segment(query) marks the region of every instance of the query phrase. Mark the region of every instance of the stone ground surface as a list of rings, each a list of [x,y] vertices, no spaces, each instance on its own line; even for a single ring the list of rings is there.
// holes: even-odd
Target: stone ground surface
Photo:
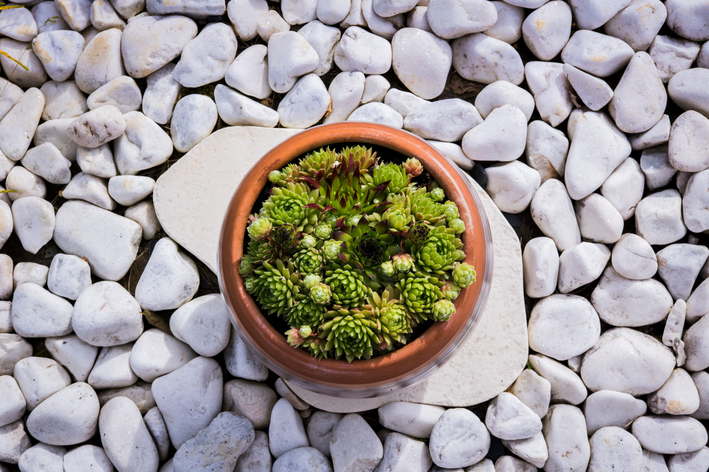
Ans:
[[[705,234],[709,226],[709,5],[697,0],[546,1],[542,0],[228,0],[59,0],[25,2],[0,14],[0,63],[0,181],[0,279],[0,470],[43,471],[428,471],[602,471],[611,470],[692,471],[709,469],[707,431],[709,404],[709,251]],[[476,180],[515,229],[522,253],[529,350],[527,367],[506,390],[488,401],[449,408],[401,400],[358,414],[333,414],[308,405],[255,359],[233,331],[205,255],[187,253],[161,229],[151,197],[157,178],[217,129],[233,126],[298,129],[342,120],[375,122],[406,129],[430,141]]]

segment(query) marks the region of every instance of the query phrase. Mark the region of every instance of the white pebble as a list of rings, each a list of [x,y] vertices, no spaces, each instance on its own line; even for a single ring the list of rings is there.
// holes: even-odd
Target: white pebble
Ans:
[[[237,48],[237,41],[233,28],[222,23],[211,23],[204,28],[195,38],[185,45],[180,60],[176,65],[173,71],[173,76],[175,80],[185,87],[195,88],[223,79],[227,69],[235,59]]]
[[[82,172],[101,178],[109,178],[114,177],[117,173],[116,167],[113,158],[113,154],[109,144],[105,144],[95,148],[90,148],[78,147],[76,154],[76,161]]]
[[[404,128],[425,139],[450,142],[459,141],[465,133],[479,124],[483,121],[476,107],[469,103],[460,99],[447,99],[423,105],[407,115],[404,121]]]
[[[108,457],[118,470],[137,470],[157,472],[159,460],[157,449],[138,409],[132,401],[124,397],[118,397],[109,401],[102,407],[99,418],[99,430],[102,444]]]
[[[528,122],[534,110],[535,105],[533,96],[527,91],[505,80],[499,80],[488,85],[475,97],[475,106],[480,113],[482,118],[486,118],[493,110],[504,105],[512,105],[520,109],[525,115]]]
[[[242,126],[258,126],[271,128],[277,126],[279,119],[278,112],[247,97],[232,89],[219,83],[214,90],[214,95],[218,112],[222,120],[229,125]]]
[[[290,26],[275,10],[271,10],[259,16],[257,23],[257,32],[259,36],[267,44],[271,37],[272,36],[278,33],[288,32],[290,30]]]
[[[32,48],[37,57],[42,63],[50,78],[55,81],[62,82],[70,78],[74,71],[85,44],[85,40],[81,34],[75,31],[63,31],[50,31],[41,33],[32,40]]]
[[[379,408],[378,411],[379,422],[382,426],[391,430],[417,438],[429,438],[436,423],[446,410],[439,406],[420,404],[405,402],[393,402]]]
[[[35,134],[42,112],[45,102],[43,94],[37,88],[29,88],[22,96],[19,100],[5,116],[0,122],[0,147],[8,158],[13,161],[18,161],[24,156],[31,142],[29,138]]]
[[[212,131],[217,122],[218,114],[217,108],[215,102],[207,96],[194,94],[183,97],[179,100],[175,106],[170,126],[170,132],[175,149],[180,152],[185,153],[190,150],[209,135]]]
[[[529,362],[534,370],[551,384],[551,400],[557,402],[569,403],[573,405],[577,405],[581,403],[586,399],[587,393],[586,387],[581,379],[578,375],[562,364],[550,358],[540,355],[529,355]]]
[[[500,161],[507,162],[515,160],[523,154],[526,142],[527,122],[525,115],[519,108],[511,105],[504,105],[493,110],[483,122],[466,133],[462,141],[462,149],[468,157],[475,161]]]
[[[124,216],[138,223],[142,229],[142,236],[144,240],[153,240],[162,227],[156,215],[154,206],[151,201],[143,201],[126,209]]]
[[[600,390],[588,396],[584,405],[584,411],[589,436],[604,427],[613,426],[623,428],[639,417],[646,413],[647,407],[644,401],[634,398],[631,394],[608,390]]]
[[[289,128],[298,128],[303,129],[311,126],[318,122],[325,114],[330,104],[331,98],[321,79],[315,74],[308,74],[300,79],[285,96],[278,106],[277,110],[280,117],[280,122],[282,126]]]
[[[305,431],[302,420],[296,411],[286,399],[281,398],[275,405],[271,413],[271,420],[268,430],[270,451],[273,456],[277,458],[294,449],[301,447],[308,447],[309,443]]]
[[[114,79],[124,74],[123,62],[121,56],[122,32],[115,28],[98,33],[94,38],[88,41],[77,62],[74,76],[77,86],[85,93],[89,94]]]
[[[128,175],[136,174],[140,171],[154,167],[166,162],[173,152],[172,143],[169,135],[151,119],[138,111],[126,113],[124,117],[126,122],[125,132],[116,139],[114,145],[114,158],[117,169],[121,174]]]
[[[68,200],[76,199],[86,201],[106,210],[112,210],[117,206],[114,200],[109,196],[107,186],[105,180],[92,175],[81,172],[74,176],[72,180],[65,188],[62,192],[62,196]]]
[[[14,230],[18,237],[24,249],[30,253],[35,254],[47,243],[52,239],[55,227],[55,219],[54,208],[50,202],[39,197],[31,196],[16,200],[12,206],[12,211]]]
[[[79,116],[88,111],[85,96],[73,81],[60,82],[48,81],[40,89],[45,99],[45,105],[42,114],[42,119],[46,121],[67,118],[74,118]],[[0,103],[12,96],[13,89],[8,86],[0,99]]]
[[[151,194],[155,185],[155,181],[150,177],[130,175],[121,175],[109,179],[108,184],[108,191],[110,196],[119,204],[125,206],[130,206],[142,200]]]
[[[527,164],[539,172],[543,182],[551,178],[555,178],[563,176],[567,154],[569,146],[569,140],[563,132],[554,128],[544,121],[536,120],[528,124],[527,143],[525,151]]]
[[[312,72],[321,77],[331,70],[334,59],[335,50],[340,40],[341,34],[338,28],[326,26],[315,19],[302,27],[298,32],[312,47],[318,55],[319,59],[318,65]]]
[[[588,470],[592,472],[597,472],[609,470],[639,470],[643,462],[643,457],[642,448],[636,438],[627,431],[618,427],[612,426],[599,429],[589,440],[592,451]]]
[[[644,449],[661,454],[672,454],[692,452],[702,449],[707,442],[707,429],[698,421],[690,417],[644,416],[635,421],[632,426],[632,433],[637,438]]]
[[[683,238],[687,230],[682,220],[681,195],[675,190],[670,189],[650,194],[637,204],[635,215],[637,233],[652,245],[668,244]]]
[[[458,468],[467,467],[480,461],[488,452],[490,448],[490,435],[481,420],[470,411],[462,408],[452,408],[445,411],[434,427],[429,442],[430,457],[437,466],[444,468]],[[385,458],[382,462],[387,461],[387,453],[390,443],[397,444],[408,438],[398,433],[391,433],[387,438],[385,446]],[[413,467],[422,467],[418,470],[429,470],[422,463],[418,464],[412,461],[408,469],[403,468],[398,470],[417,470]],[[398,452],[404,457],[405,449]]]
[[[677,368],[661,388],[647,397],[648,408],[655,414],[684,415],[689,415],[695,412],[699,408],[700,402],[699,394],[691,377],[684,369]]]
[[[8,80],[17,85],[24,88],[33,87],[39,87],[48,80],[48,76],[42,63],[32,49],[30,43],[21,42],[8,38],[2,38],[0,41],[0,49],[13,59],[8,58],[4,55],[0,57],[0,64]],[[23,67],[19,67],[15,60],[23,64],[28,70]]]
[[[36,357],[29,357],[19,361],[15,366],[14,373],[14,377],[23,393],[24,397],[27,402],[27,407],[28,411],[32,411],[41,403],[55,393],[70,385],[72,381],[65,369],[52,359]]]
[[[590,460],[591,450],[588,440],[585,421],[584,417],[580,409],[574,406],[561,404],[551,406],[544,420],[543,432],[549,451],[549,457],[544,467],[549,470],[585,470]]]
[[[574,90],[584,104],[593,111],[598,111],[611,101],[613,97],[613,89],[603,80],[576,68],[568,64],[564,64],[563,71]]]
[[[572,19],[571,9],[566,2],[558,1],[551,1],[529,14],[522,25],[522,32],[525,43],[538,59],[544,61],[549,61],[559,54],[570,38]]]
[[[138,377],[132,370],[130,366],[130,357],[133,343],[102,348],[90,373],[87,381],[94,389],[118,388],[131,386],[138,381]]]
[[[612,255],[612,265],[616,272],[627,279],[640,280],[648,279],[654,275],[657,271],[658,267],[657,259],[653,250],[649,243],[642,238],[632,233],[625,233],[618,241],[613,248]]]
[[[22,391],[13,377],[8,375],[4,375],[0,377],[0,393],[3,399],[3,403],[0,407],[0,428],[21,419],[26,409],[26,401]]]
[[[525,76],[531,92],[533,93],[537,109],[542,119],[553,127],[557,126],[569,116],[573,108],[570,96],[570,85],[564,73],[563,64],[550,62],[528,62],[525,66]]]
[[[648,48],[665,22],[667,15],[667,10],[664,4],[658,0],[632,0],[626,7],[622,9],[604,25],[604,29],[605,33],[625,41],[629,45],[636,51],[643,51]]]
[[[126,121],[119,109],[111,105],[105,105],[85,113],[73,121],[66,133],[79,145],[88,148],[96,148],[118,137],[125,131],[126,125]]]
[[[609,76],[623,69],[631,59],[634,53],[633,49],[624,42],[616,38],[592,31],[580,30],[575,32],[561,53],[561,57],[564,63],[570,64],[584,71],[601,78]]]
[[[24,262],[20,262],[15,266],[13,274],[14,285],[16,287],[24,283],[33,283],[43,287],[47,282],[49,268],[47,266],[40,264]]]
[[[268,50],[266,46],[257,44],[249,47],[239,54],[226,71],[225,80],[228,85],[233,88],[246,95],[259,99],[264,99],[271,95],[272,91],[268,81],[268,73],[269,69],[267,56]],[[231,7],[232,2],[228,3]]]
[[[636,160],[631,158],[627,158],[616,168],[606,180],[601,187],[601,193],[620,213],[625,221],[635,214],[636,207],[643,195],[645,178]]]
[[[430,27],[436,35],[444,39],[455,39],[473,33],[481,33],[496,24],[498,17],[497,9],[491,2],[480,0],[433,0],[429,2],[427,15]]]
[[[98,353],[98,348],[90,345],[81,340],[75,333],[67,336],[49,338],[45,339],[45,346],[54,359],[66,368],[78,382],[85,382],[93,366]]]
[[[384,104],[392,108],[404,118],[410,113],[427,104],[431,103],[409,92],[401,91],[395,88],[390,88],[387,92],[384,99]]]
[[[550,179],[543,183],[535,193],[530,205],[531,214],[534,221],[543,233],[554,241],[558,249],[562,251],[581,242],[581,236],[571,200],[563,183],[555,179]]]
[[[669,157],[671,165],[679,171],[698,172],[709,168],[709,119],[696,111],[690,110],[680,115],[672,125],[669,140]]]
[[[99,447],[91,445],[86,445],[75,448],[64,455],[64,472],[84,472],[88,470],[94,472],[113,472],[114,468],[108,457],[103,449]]]
[[[106,105],[111,105],[116,107],[123,113],[127,113],[131,111],[135,111],[140,108],[142,99],[140,90],[135,82],[131,77],[125,76],[120,76],[104,85],[89,95],[87,102],[89,109],[94,109]]]
[[[509,44],[481,33],[475,33],[454,40],[452,44],[453,59],[452,63],[455,70],[462,78],[485,84],[489,84],[499,80],[505,80],[517,85],[521,84],[524,79],[524,66],[518,52]]]
[[[226,368],[229,373],[235,377],[245,379],[256,381],[265,381],[268,377],[269,371],[251,351],[233,327],[232,328],[228,343],[224,349],[223,354]]]

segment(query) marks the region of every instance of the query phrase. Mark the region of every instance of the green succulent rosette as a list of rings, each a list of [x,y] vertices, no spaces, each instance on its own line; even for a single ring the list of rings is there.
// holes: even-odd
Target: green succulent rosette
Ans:
[[[333,302],[344,307],[355,307],[361,305],[365,300],[369,291],[360,272],[348,269],[337,268],[326,272],[325,282],[331,289]]]
[[[243,276],[251,274],[263,264],[263,262],[272,260],[276,255],[273,246],[254,240],[249,241],[246,253],[242,257],[239,268],[239,273]]]
[[[311,299],[315,303],[321,305],[325,305],[329,304],[332,297],[332,293],[330,288],[328,285],[321,283],[316,283],[310,290],[309,295]]]
[[[300,280],[292,264],[285,266],[279,258],[273,265],[265,261],[261,268],[256,271],[259,280],[254,294],[258,303],[267,311],[272,314],[282,315],[293,306],[296,297],[300,290],[299,285]]]
[[[305,206],[314,202],[317,197],[317,192],[310,190],[308,186],[302,183],[295,184],[291,183],[281,187],[274,187],[271,195],[263,205],[262,209],[262,213],[267,217],[276,225],[294,224],[299,231],[303,231],[307,224],[314,224],[317,220],[317,214],[311,209]]]
[[[415,247],[413,249],[417,263],[424,271],[445,277],[447,272],[453,268],[453,263],[464,258],[465,254],[458,249],[463,246],[461,240],[452,234],[448,233],[444,227],[436,227],[429,235],[426,241],[419,249]]]
[[[379,272],[385,277],[390,278],[395,275],[397,271],[392,261],[386,261],[380,265]]]
[[[452,201],[448,201],[442,206],[441,210],[447,220],[451,220],[459,218],[460,214],[456,204]]]
[[[460,234],[464,232],[466,228],[464,221],[459,218],[455,218],[448,221],[448,227],[453,230],[455,234]]]
[[[454,314],[456,310],[454,304],[449,299],[443,299],[439,300],[434,304],[432,312],[432,318],[436,321],[447,321]]]
[[[411,274],[399,282],[397,286],[401,293],[401,300],[409,312],[415,316],[424,320],[428,320],[428,315],[432,313],[435,302],[444,297],[438,287],[438,279],[434,277],[426,277],[421,275]]]
[[[321,272],[323,265],[323,256],[321,252],[314,248],[310,248],[306,249],[303,249],[297,252],[293,257],[293,262],[296,268],[302,275],[309,274],[318,274]]]
[[[412,256],[408,254],[398,254],[392,257],[392,261],[395,268],[399,273],[407,273],[411,271],[414,267],[414,260]]]
[[[309,297],[299,294],[290,310],[286,311],[286,320],[290,325],[299,327],[308,326],[314,330],[322,324],[324,315],[327,310],[325,306],[313,302]]]
[[[303,277],[303,284],[306,289],[310,290],[315,285],[320,283],[322,279],[320,275],[316,274],[308,274]]]
[[[397,298],[399,294],[397,290],[391,286],[387,286],[382,293],[381,296],[373,291],[368,298],[368,304],[362,308],[362,312],[366,314],[370,314],[379,320],[380,324],[381,335],[386,345],[386,349],[393,349],[393,340],[403,344],[407,341],[405,335],[412,333],[412,320],[405,307]]]
[[[332,353],[336,359],[344,357],[351,363],[355,359],[370,359],[375,347],[380,344],[380,325],[374,317],[364,313],[357,309],[350,309],[336,305],[331,310],[325,313],[325,322],[320,328],[319,337],[327,342],[322,350]]]
[[[372,185],[377,186],[388,182],[388,185],[386,189],[388,193],[399,193],[405,189],[409,185],[410,179],[410,175],[399,164],[383,164],[375,167],[372,173]]]
[[[436,188],[435,188],[430,191],[430,195],[431,199],[437,202],[442,202],[445,198],[445,193],[443,189],[439,187],[438,187]]]
[[[466,263],[461,263],[454,268],[452,273],[452,277],[455,284],[462,288],[467,288],[475,282],[476,278],[476,273],[474,268]]]
[[[261,240],[267,237],[270,233],[272,228],[272,224],[270,220],[266,217],[262,217],[255,220],[248,226],[247,231],[251,239],[257,240]]]
[[[445,298],[453,302],[458,296],[460,294],[461,288],[454,283],[449,281],[444,284],[441,288],[442,293]]]
[[[332,233],[332,227],[327,223],[322,223],[317,225],[314,229],[313,234],[320,239],[327,240],[331,237]]]
[[[300,172],[301,176],[309,177],[318,181],[329,177],[333,172],[339,157],[337,153],[329,148],[319,150],[312,152],[300,161]]]
[[[423,172],[424,168],[422,164],[418,159],[414,158],[408,158],[402,166],[406,172],[410,174],[414,177],[419,176]]]

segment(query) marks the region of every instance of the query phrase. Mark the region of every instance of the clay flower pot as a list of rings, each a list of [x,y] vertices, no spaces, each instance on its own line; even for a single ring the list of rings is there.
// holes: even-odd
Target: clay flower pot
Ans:
[[[432,373],[454,353],[455,349],[472,330],[484,307],[490,283],[492,264],[492,245],[489,226],[480,201],[461,172],[435,149],[419,138],[407,132],[386,126],[366,123],[346,122],[319,126],[297,134],[267,153],[245,177],[232,199],[223,224],[218,260],[220,287],[232,315],[232,322],[245,342],[267,367],[282,377],[304,388],[324,394],[345,397],[366,397],[380,394],[421,381]],[[262,189],[267,185],[269,171],[280,169],[303,154],[321,147],[346,143],[383,146],[406,157],[417,157],[457,206],[467,229],[462,237],[467,262],[476,268],[477,282],[462,292],[455,302],[457,312],[448,322],[435,322],[425,332],[405,346],[391,353],[366,360],[345,361],[328,358],[319,361],[304,350],[291,347],[283,334],[275,329],[260,311],[256,303],[246,291],[238,269],[243,250],[247,218]]]

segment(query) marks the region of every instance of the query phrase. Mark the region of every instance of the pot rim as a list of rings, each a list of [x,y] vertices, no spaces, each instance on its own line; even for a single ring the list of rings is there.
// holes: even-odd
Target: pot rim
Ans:
[[[483,311],[490,291],[493,263],[493,251],[491,231],[482,202],[466,176],[454,163],[421,138],[403,130],[377,124],[358,122],[346,122],[316,126],[297,134],[267,152],[245,176],[233,196],[222,224],[217,261],[219,286],[231,317],[232,325],[253,354],[266,366],[281,377],[304,389],[335,397],[364,398],[382,395],[424,380],[448,360],[473,331]],[[295,349],[288,345],[283,334],[276,331],[244,288],[242,279],[238,272],[238,259],[234,261],[232,254],[242,255],[247,217],[257,198],[240,198],[257,187],[256,197],[267,182],[268,172],[281,168],[301,155],[324,146],[349,143],[381,146],[408,157],[416,155],[449,195],[454,191],[460,196],[451,199],[456,202],[467,227],[462,236],[466,253],[466,262],[474,262],[478,277],[476,283],[464,290],[455,302],[457,308],[464,303],[468,308],[467,318],[455,320],[459,327],[454,330],[452,322],[435,323],[410,343],[390,353],[367,360],[356,360],[349,364],[343,359],[326,358],[319,361],[302,349]],[[368,381],[368,374],[379,370],[384,365],[390,375]],[[430,348],[434,350],[432,355],[417,354]],[[295,141],[297,152],[289,150]],[[245,213],[236,211],[248,205]],[[253,180],[263,182],[254,187]]]

